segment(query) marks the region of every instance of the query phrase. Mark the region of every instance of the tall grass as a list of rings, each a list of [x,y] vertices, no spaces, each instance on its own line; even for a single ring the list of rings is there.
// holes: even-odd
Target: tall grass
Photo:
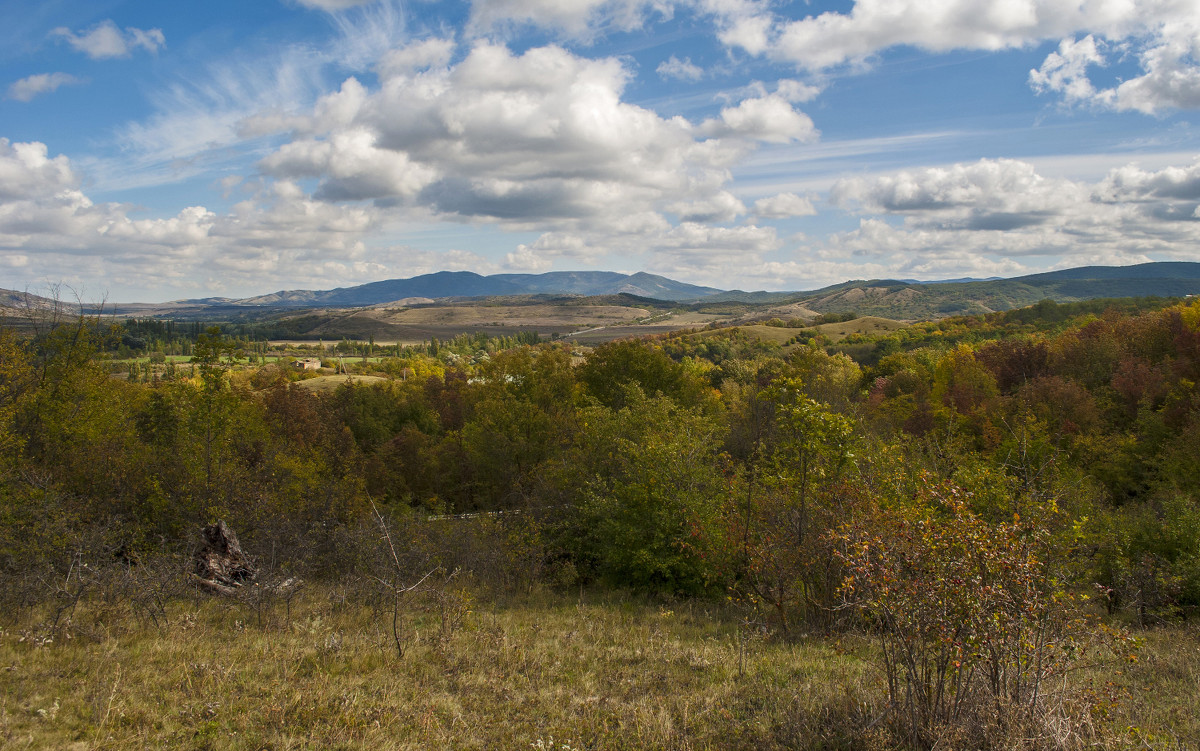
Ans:
[[[849,655],[866,647],[858,640],[788,644],[765,641],[760,634],[740,634],[737,625],[701,603],[659,603],[618,597],[532,595],[515,604],[483,603],[448,630],[434,599],[411,600],[404,615],[405,653],[401,659],[392,645],[390,613],[357,600],[335,586],[308,590],[292,607],[290,618],[278,607],[260,624],[250,609],[224,601],[174,602],[166,629],[94,619],[102,613],[82,605],[51,638],[24,623],[7,627],[0,636],[0,746],[16,748],[433,748],[604,748],[619,749],[851,747],[865,742],[881,696],[868,664]]]
[[[374,601],[351,581],[306,589],[287,610],[280,605],[264,612],[235,601],[184,597],[171,603],[158,626],[88,601],[52,631],[37,628],[45,613],[30,612],[0,631],[0,747],[13,748],[131,749],[136,748],[257,749],[342,748],[403,749],[460,748],[648,749],[901,748],[881,721],[885,693],[869,640],[857,637],[810,637],[787,643],[746,628],[718,605],[696,601],[657,601],[614,594],[537,592],[514,599],[475,600],[471,591],[461,589],[462,618],[447,624],[442,601],[428,596],[407,600],[402,616],[403,658],[394,648],[390,606]],[[1092,747],[1189,748],[1200,738],[1200,632],[1178,629],[1149,635],[1142,662],[1078,677]],[[1013,747],[1055,748],[1068,735],[1013,739]]]

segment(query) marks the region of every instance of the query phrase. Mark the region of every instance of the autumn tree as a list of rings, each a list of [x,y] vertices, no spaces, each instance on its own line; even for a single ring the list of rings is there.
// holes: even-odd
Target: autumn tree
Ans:
[[[848,605],[856,608],[880,643],[879,659],[886,681],[890,723],[913,747],[934,748],[948,742],[986,748],[1053,721],[1063,698],[1053,699],[1051,689],[1086,653],[1093,640],[1074,595],[1065,589],[1049,558],[1048,536],[1036,523],[1017,517],[1008,522],[988,523],[971,512],[962,489],[928,479],[915,500],[861,515],[838,534],[846,570],[842,591]]]

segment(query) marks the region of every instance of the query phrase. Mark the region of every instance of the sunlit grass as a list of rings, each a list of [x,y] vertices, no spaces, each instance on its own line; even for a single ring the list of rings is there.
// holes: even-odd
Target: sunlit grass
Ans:
[[[469,615],[461,628],[445,634],[437,611],[425,608],[406,613],[402,629],[403,658],[396,654],[389,610],[373,615],[370,607],[337,605],[331,591],[309,592],[287,621],[281,608],[261,627],[242,609],[220,601],[174,607],[168,628],[117,629],[78,613],[72,635],[44,644],[18,627],[0,635],[0,745],[15,748],[123,748],[146,747],[238,748],[530,748],[540,741],[579,748],[767,748],[809,743],[798,736],[815,732],[820,717],[870,715],[880,691],[867,663],[844,654],[864,647],[858,640],[789,644],[765,641],[697,603],[664,605],[632,600],[539,596],[512,606],[485,606]]]
[[[472,608],[459,627],[446,628],[434,601],[413,601],[403,608],[399,631],[403,656],[398,655],[391,629],[391,610],[350,603],[333,587],[307,589],[287,613],[281,604],[262,618],[235,603],[217,600],[175,603],[162,630],[110,611],[79,609],[70,627],[53,634],[35,629],[36,617],[0,632],[0,747],[103,749],[154,748],[262,749],[337,748],[405,749],[465,748],[646,749],[896,748],[881,722],[883,687],[871,660],[874,646],[864,637],[815,635],[792,643],[767,638],[710,603],[657,601],[614,595],[534,595],[507,603],[477,603],[467,594],[461,603]],[[1139,663],[1079,674],[1079,686],[1090,693],[1094,747],[1188,748],[1200,735],[1200,634],[1194,628],[1150,632]],[[1028,748],[1053,747],[1031,739]]]

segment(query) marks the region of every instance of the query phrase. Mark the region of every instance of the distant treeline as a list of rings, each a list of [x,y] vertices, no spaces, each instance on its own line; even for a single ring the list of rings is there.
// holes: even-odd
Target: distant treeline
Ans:
[[[143,351],[190,356],[193,343],[202,335],[215,331],[239,344],[243,351],[259,351],[268,341],[281,339],[304,341],[307,337],[297,332],[305,328],[303,322],[290,329],[266,324],[220,323],[149,318],[140,319],[128,318],[116,333],[99,337],[101,349],[123,355],[135,354]],[[325,341],[332,348],[341,353],[370,355],[389,354],[400,357],[409,350],[422,351],[435,355],[444,348],[459,353],[503,349],[516,346],[537,344],[543,340],[539,333],[533,330],[498,336],[483,332],[466,332],[443,341],[433,338],[424,345],[375,345],[373,336],[345,336],[335,340],[312,337],[311,342]],[[323,323],[326,319],[314,316],[310,319]]]

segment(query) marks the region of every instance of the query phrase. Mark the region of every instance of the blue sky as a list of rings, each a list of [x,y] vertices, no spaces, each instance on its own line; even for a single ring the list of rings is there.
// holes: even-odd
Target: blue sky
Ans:
[[[446,269],[488,273],[588,269],[644,271],[728,289],[809,289],[850,279],[1011,276],[1059,267],[1200,259],[1200,137],[1193,120],[1200,105],[1200,5],[1193,0],[861,0],[801,3],[754,0],[269,0],[190,3],[108,0],[0,1],[0,287],[36,290],[65,283],[89,300],[146,301],[343,286]]]

